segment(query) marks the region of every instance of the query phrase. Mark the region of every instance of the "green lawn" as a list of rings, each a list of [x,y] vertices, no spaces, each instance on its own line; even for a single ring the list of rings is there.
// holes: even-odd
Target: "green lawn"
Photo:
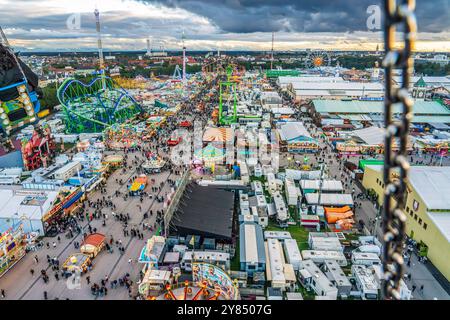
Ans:
[[[239,255],[240,257],[239,245],[239,241],[237,241],[235,251],[235,256],[231,259],[230,264],[230,270],[235,271],[240,271],[240,260]]]
[[[313,291],[308,292],[301,284],[296,291],[296,292],[300,292],[302,295],[304,300],[315,300],[315,295]]]
[[[308,243],[308,239],[309,231],[303,227],[295,225],[289,225],[287,229],[287,230],[280,228],[272,222],[269,222],[269,224],[266,230],[271,231],[287,231],[291,233],[292,238],[296,240],[300,250],[306,250],[309,248]]]
[[[260,181],[263,185],[263,187],[266,181],[266,178],[264,176],[258,177],[257,177],[253,175],[251,176],[250,177],[250,182],[256,181]]]

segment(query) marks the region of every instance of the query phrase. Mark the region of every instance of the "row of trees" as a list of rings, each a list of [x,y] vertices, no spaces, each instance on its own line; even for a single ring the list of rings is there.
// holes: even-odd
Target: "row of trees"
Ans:
[[[53,112],[54,107],[58,105],[59,101],[57,97],[57,89],[56,84],[53,82],[42,88],[43,93],[43,97],[40,101],[41,107],[42,110],[49,109],[51,113],[52,110]]]
[[[427,62],[424,63],[420,62],[416,62],[414,66],[415,72],[417,74],[425,75],[430,76],[443,76],[450,75],[450,64],[445,65],[441,65],[437,63]]]
[[[156,76],[164,75],[169,76],[173,75],[176,67],[175,65],[169,65],[166,61],[163,65],[159,66],[154,66],[150,68],[146,68],[139,66],[134,67],[136,68],[128,68],[122,67],[120,73],[121,77],[132,78],[139,76],[150,77],[151,73],[152,73]],[[201,65],[186,65],[186,72],[189,74],[196,73],[201,71]]]

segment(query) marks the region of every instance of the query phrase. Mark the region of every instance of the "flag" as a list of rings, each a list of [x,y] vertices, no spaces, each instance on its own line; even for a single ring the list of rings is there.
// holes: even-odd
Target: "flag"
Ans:
[[[194,247],[195,242],[195,238],[196,237],[192,236],[190,241],[189,242],[190,245]]]

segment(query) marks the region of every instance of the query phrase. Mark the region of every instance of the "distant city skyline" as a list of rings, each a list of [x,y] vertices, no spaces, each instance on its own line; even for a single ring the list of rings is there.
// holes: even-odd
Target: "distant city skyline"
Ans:
[[[366,21],[372,17],[372,11],[366,9],[372,5],[379,5],[380,0],[337,0],[332,2],[321,0],[307,0],[303,1],[291,0],[186,0],[180,1],[172,0],[162,1],[115,0],[91,1],[49,0],[45,1],[31,0],[0,0],[0,17],[1,25],[10,42],[19,51],[89,51],[97,49],[93,10],[97,7],[100,11],[104,47],[108,50],[142,50],[146,48],[146,39],[150,37],[152,49],[159,50],[162,46],[167,50],[179,50],[181,46],[181,35],[184,30],[186,37],[185,42],[188,50],[224,51],[235,50],[268,51],[271,47],[271,34],[275,31],[275,50],[280,51],[309,49],[338,50],[375,50],[377,45],[382,48],[382,32],[376,29],[370,30]],[[448,0],[417,1],[417,11],[419,30],[416,51],[450,52],[450,13]]]

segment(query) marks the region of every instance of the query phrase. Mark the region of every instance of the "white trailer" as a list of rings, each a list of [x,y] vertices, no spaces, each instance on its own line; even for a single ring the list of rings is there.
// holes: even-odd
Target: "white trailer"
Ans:
[[[299,271],[302,267],[302,257],[296,240],[294,239],[285,239],[284,242],[284,247],[285,257],[288,263],[292,265],[295,271]]]
[[[308,259],[303,261],[303,268],[299,272],[301,282],[305,287],[310,288],[319,296],[323,297],[324,296],[328,297],[329,299],[336,300],[338,295],[338,290],[331,282],[327,277],[320,269],[313,260]]]
[[[290,179],[286,178],[285,181],[285,189],[286,197],[288,205],[297,206],[300,196],[298,188],[295,185],[294,181]]]
[[[381,261],[377,254],[374,253],[358,252],[353,251],[352,254],[352,259],[351,257],[352,264],[359,265],[370,266],[377,265],[381,265]]]
[[[285,202],[283,198],[279,192],[276,192],[273,197],[275,206],[277,213],[277,220],[281,222],[286,222],[288,219],[289,218],[288,213]]]
[[[262,169],[260,165],[261,164],[256,164],[254,167],[254,176],[257,177],[262,177],[263,173],[262,174]]]
[[[334,260],[342,267],[343,267],[347,266],[347,260],[343,252],[337,251],[329,251],[307,250],[302,250],[301,252],[303,260],[307,260],[309,259],[313,261],[318,264],[322,264],[327,260]]]
[[[264,195],[256,195],[256,200],[258,209],[259,208],[267,208],[267,203],[266,199]]]
[[[364,265],[356,265],[351,266],[352,275],[355,280],[356,285],[361,295],[361,300],[378,300],[380,286],[377,278],[376,273],[372,267],[368,267]]]
[[[252,189],[254,192],[256,196],[263,195],[264,195],[264,190],[261,182],[259,181],[255,181],[250,185],[252,185]]]

